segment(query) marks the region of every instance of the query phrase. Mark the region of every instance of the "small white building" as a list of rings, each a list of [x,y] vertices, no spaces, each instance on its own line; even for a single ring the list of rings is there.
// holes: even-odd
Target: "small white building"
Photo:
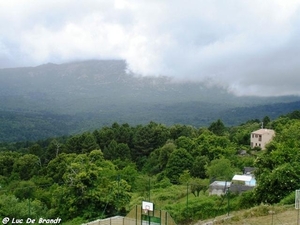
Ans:
[[[250,141],[251,139],[251,148],[260,147],[263,151],[265,148],[266,144],[267,144],[272,140],[275,135],[275,131],[270,129],[258,129],[260,130],[253,131],[251,134]]]
[[[218,196],[226,194],[227,190],[230,188],[231,182],[227,181],[215,181],[209,185],[209,195],[218,195]]]
[[[241,193],[246,191],[251,190],[256,186],[256,181],[254,176],[252,175],[235,175],[232,179],[231,185],[230,187],[230,191],[236,193]]]
[[[232,179],[232,183],[240,183],[244,185],[254,187],[256,184],[256,180],[254,176],[252,175],[234,175],[234,177]]]

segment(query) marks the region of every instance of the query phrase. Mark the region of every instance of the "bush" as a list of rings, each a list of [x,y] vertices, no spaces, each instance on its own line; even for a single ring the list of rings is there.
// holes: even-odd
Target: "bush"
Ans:
[[[253,207],[255,204],[253,191],[247,191],[243,193],[239,196],[238,205],[238,207],[241,209],[245,209]]]
[[[172,185],[169,179],[165,177],[163,179],[156,183],[155,182],[154,188],[166,188],[171,186]]]
[[[202,197],[198,198],[191,199],[187,206],[186,202],[178,204],[173,204],[166,207],[166,209],[172,216],[177,223],[186,223],[190,222],[194,220],[202,220],[215,217],[215,216],[223,214],[227,211],[227,203],[223,202],[223,204],[219,204],[223,201],[220,201],[220,197],[216,196],[211,196],[207,197],[207,196]]]
[[[295,202],[295,192],[292,192],[280,201],[280,204],[286,205],[290,204],[294,204]]]

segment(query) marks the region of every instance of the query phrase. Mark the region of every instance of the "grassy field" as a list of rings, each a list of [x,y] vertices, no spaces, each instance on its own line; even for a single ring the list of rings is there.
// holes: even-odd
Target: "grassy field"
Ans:
[[[275,206],[261,205],[247,210],[232,212],[228,215],[221,216],[214,219],[207,220],[203,221],[199,221],[192,225],[219,225],[223,224],[230,225],[300,225],[300,221],[296,222],[300,216],[299,212],[294,207],[294,205],[286,206]]]

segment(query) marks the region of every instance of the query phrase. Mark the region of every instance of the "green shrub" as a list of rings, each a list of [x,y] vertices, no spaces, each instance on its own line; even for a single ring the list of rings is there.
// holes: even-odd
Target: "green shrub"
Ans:
[[[280,201],[280,204],[286,205],[290,204],[294,204],[295,202],[295,192],[292,192]]]
[[[156,196],[158,200],[162,201],[171,200],[176,200],[177,196],[176,194],[169,192],[163,192],[161,193]]]
[[[164,177],[163,179],[158,182],[155,183],[154,188],[166,188],[172,186],[171,182],[170,181],[167,177]]]
[[[81,217],[78,217],[74,218],[75,219],[69,221],[63,222],[63,225],[80,225],[84,223],[84,222],[88,222],[89,221],[84,221]]]
[[[227,203],[223,202],[220,201],[220,197],[216,196],[201,196],[203,197],[191,199],[188,203],[184,202],[183,202],[179,204],[172,204],[167,206],[166,209],[170,213],[177,223],[187,223],[193,220],[202,220],[215,217],[215,216],[220,215],[226,213],[227,209]],[[220,206],[220,202],[222,203]]]
[[[245,209],[253,207],[255,204],[253,191],[247,191],[243,193],[239,196],[238,201],[238,208],[243,209]]]

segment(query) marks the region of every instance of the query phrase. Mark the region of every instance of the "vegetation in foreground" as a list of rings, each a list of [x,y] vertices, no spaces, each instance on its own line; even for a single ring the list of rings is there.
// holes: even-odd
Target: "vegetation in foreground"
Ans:
[[[260,128],[260,120],[253,120],[235,127],[226,128],[221,120],[214,122],[207,128],[197,128],[185,125],[174,125],[170,127],[152,122],[147,125],[140,125],[132,127],[127,124],[112,124],[112,126],[74,136],[64,137],[34,142],[10,143],[2,143],[0,157],[0,217],[30,218],[53,218],[60,217],[65,224],[79,224],[83,222],[115,215],[125,215],[135,204],[141,204],[141,200],[152,200],[158,208],[168,210],[176,221],[181,224],[211,218],[231,212],[263,204],[290,204],[294,202],[294,191],[299,188],[300,168],[298,164],[300,155],[299,144],[300,111],[295,111],[272,121],[267,117],[263,118],[264,125],[276,131],[276,136],[265,151],[249,149],[249,138],[252,131]],[[258,185],[254,190],[239,195],[235,193],[220,197],[208,195],[208,186],[211,180],[230,180],[235,173],[242,173],[244,167],[257,167],[255,174]],[[247,150],[247,155],[239,155],[240,150]],[[228,199],[230,199],[230,208],[228,208]]]
[[[229,225],[271,225],[283,225],[281,224],[289,225],[293,225],[297,224],[298,216],[299,211],[294,208],[294,205],[267,205],[261,204],[263,205],[256,206],[249,209],[238,211],[233,212],[228,215],[227,214],[222,216],[217,217],[209,220],[203,221],[198,221],[198,224],[204,224],[213,221],[213,224],[218,225],[226,224]]]

